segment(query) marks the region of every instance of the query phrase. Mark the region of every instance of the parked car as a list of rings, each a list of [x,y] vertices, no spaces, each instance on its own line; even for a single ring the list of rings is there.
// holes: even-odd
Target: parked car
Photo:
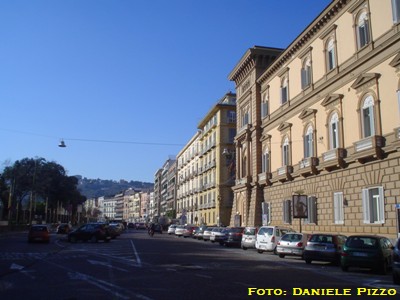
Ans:
[[[289,256],[298,256],[303,257],[304,249],[307,243],[308,235],[309,234],[301,233],[287,233],[281,237],[280,241],[277,242],[277,246],[276,251],[280,258],[283,258],[288,255]]]
[[[29,243],[37,241],[48,243],[50,242],[49,227],[48,229],[47,225],[32,225],[29,230],[28,235],[28,241]]]
[[[246,250],[250,248],[255,248],[256,235],[259,228],[250,226],[251,227],[245,227],[242,238],[241,243],[241,248],[244,250]]]
[[[222,234],[222,232],[224,229],[224,227],[216,227],[211,231],[210,240],[212,243],[216,242],[216,236],[218,236],[218,237],[225,234]],[[218,238],[217,239],[218,241]]]
[[[209,241],[211,236],[211,231],[215,228],[213,227],[208,227],[204,230],[203,235],[203,240],[205,241]]]
[[[290,228],[277,226],[262,226],[257,233],[256,238],[255,246],[257,250],[259,253],[263,253],[265,251],[271,251],[275,253],[273,254],[277,254],[276,251],[276,247],[277,243],[285,233],[294,232],[294,230]]]
[[[184,225],[178,225],[175,230],[175,236],[181,237],[182,235],[183,237]]]
[[[110,235],[112,239],[114,239],[119,236],[120,236],[121,232],[121,231],[120,227],[116,224],[113,223],[108,225],[108,230]]]
[[[371,269],[382,274],[386,274],[388,269],[392,267],[393,251],[394,248],[390,240],[386,237],[374,235],[354,235],[348,237],[341,252],[341,267],[343,271],[348,271],[349,267],[373,268]]]
[[[129,222],[127,226],[128,228],[129,229],[135,229],[136,228],[134,223],[130,222],[130,224]]]
[[[124,225],[121,223],[109,223],[108,227],[109,226],[112,226],[119,234],[120,235],[125,229]]]
[[[62,223],[58,225],[56,231],[57,234],[67,234],[71,231],[72,227],[69,223]]]
[[[168,228],[167,234],[168,233],[170,235],[174,234],[175,232],[175,230],[177,226],[176,224],[171,224]]]
[[[393,251],[393,264],[392,269],[393,283],[398,284],[400,284],[400,240],[399,238],[395,244],[395,247]]]
[[[312,261],[321,261],[330,262],[339,265],[340,263],[341,252],[344,244],[345,244],[347,237],[343,235],[337,234],[313,233],[315,234],[310,235],[306,246],[304,250],[303,258],[307,264],[311,264]]]
[[[136,225],[136,229],[147,229],[147,227],[145,223],[141,222],[139,223],[134,224]]]
[[[198,227],[199,226],[191,225],[186,225],[184,228],[184,230],[182,234],[182,235],[184,238],[189,237],[191,237],[193,233]]]
[[[111,238],[111,236],[107,227],[107,224],[103,223],[89,223],[82,225],[78,228],[76,230],[72,231],[68,234],[68,241],[73,243],[79,241],[86,241],[97,242],[98,240],[102,240],[105,242],[109,242]]]
[[[200,240],[204,239],[203,238],[203,236],[204,230],[208,227],[206,226],[202,225],[204,226],[199,226],[199,227],[195,232],[193,236],[193,238]]]
[[[244,227],[231,227],[233,228],[229,228],[226,233],[226,238],[223,242],[224,245],[229,247],[230,246],[240,247],[242,239],[243,231],[244,231]]]

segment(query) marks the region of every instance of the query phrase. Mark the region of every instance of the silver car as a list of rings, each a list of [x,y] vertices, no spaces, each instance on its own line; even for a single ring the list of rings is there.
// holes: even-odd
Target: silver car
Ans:
[[[241,243],[241,248],[244,250],[246,250],[250,248],[255,248],[256,236],[258,229],[257,227],[246,227],[244,230]]]
[[[286,255],[291,256],[296,256],[303,257],[304,249],[307,243],[308,237],[308,235],[304,233],[287,233],[281,237],[280,241],[277,242],[277,244],[276,251],[280,258],[284,258]]]
[[[185,226],[183,225],[178,225],[175,229],[175,236],[182,237],[183,235],[184,229],[185,231]]]
[[[209,241],[211,236],[211,233],[214,228],[215,227],[208,227],[204,230],[203,235],[203,240],[205,241]]]
[[[176,227],[179,225],[173,224],[169,226],[167,233],[170,235],[175,233]]]

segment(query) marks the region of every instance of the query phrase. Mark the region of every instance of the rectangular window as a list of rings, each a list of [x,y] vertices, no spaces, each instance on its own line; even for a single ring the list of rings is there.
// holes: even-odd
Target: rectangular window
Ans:
[[[307,208],[308,216],[307,223],[311,223],[316,224],[317,222],[317,199],[315,196],[311,196],[307,198]]]
[[[228,111],[227,113],[227,117],[228,123],[236,123],[236,112],[234,111]]]
[[[399,22],[400,20],[400,0],[392,0],[392,9],[393,23],[395,24]]]
[[[283,203],[283,222],[287,224],[291,224],[292,219],[291,210],[291,200],[284,200]]]
[[[236,129],[232,128],[229,128],[229,132],[228,143],[234,143],[234,139],[236,135]]]
[[[376,187],[370,188],[362,189],[363,213],[364,217],[364,223],[372,223],[381,224],[385,223],[384,210],[384,194],[383,187]]]
[[[335,192],[333,196],[334,216],[334,223],[337,224],[344,224],[344,208],[343,201],[344,201],[342,192]]]

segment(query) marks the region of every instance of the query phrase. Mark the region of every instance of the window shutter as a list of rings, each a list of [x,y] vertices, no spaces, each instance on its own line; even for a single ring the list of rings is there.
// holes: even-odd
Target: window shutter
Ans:
[[[306,83],[307,77],[306,70],[307,69],[303,68],[301,70],[301,85],[303,90],[307,85],[307,81]]]
[[[384,193],[383,187],[379,187],[379,208],[378,206],[380,219],[379,221],[382,223],[385,223],[385,216]]]
[[[363,209],[363,213],[364,223],[370,223],[370,219],[369,198],[369,193],[368,189],[362,189],[362,197]]]
[[[309,196],[307,205],[308,209],[308,219],[309,223],[317,223],[317,201],[316,197],[312,196],[313,197],[310,197]]]
[[[399,22],[400,14],[400,1],[398,0],[392,0],[392,11],[393,19],[393,23],[397,23]]]

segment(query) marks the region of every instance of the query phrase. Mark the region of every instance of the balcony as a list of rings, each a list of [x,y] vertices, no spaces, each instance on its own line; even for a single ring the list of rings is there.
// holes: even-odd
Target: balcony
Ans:
[[[316,157],[308,157],[306,158],[305,158],[299,162],[299,171],[298,171],[301,176],[306,177],[310,175],[314,175],[318,174],[318,170],[317,167],[319,164],[319,159]]]
[[[272,185],[272,180],[271,182],[272,177],[272,173],[268,172],[263,172],[265,173],[259,173],[258,176],[258,181],[260,185]]]
[[[252,177],[250,176],[246,176],[235,180],[235,185],[249,185],[251,183]]]
[[[371,160],[378,159],[384,159],[384,153],[383,148],[385,145],[385,138],[382,136],[378,136],[374,135],[376,136],[371,136],[363,139],[354,143],[353,142],[354,148],[354,153],[353,155],[354,159],[361,163],[364,163]]]
[[[288,181],[292,180],[293,166],[289,165],[285,166],[283,166],[277,169],[277,173],[276,180],[282,182]]]
[[[329,171],[340,168],[344,168],[346,164],[344,159],[347,157],[347,150],[343,148],[337,148],[326,152],[322,154],[322,161],[321,165],[325,170]]]

